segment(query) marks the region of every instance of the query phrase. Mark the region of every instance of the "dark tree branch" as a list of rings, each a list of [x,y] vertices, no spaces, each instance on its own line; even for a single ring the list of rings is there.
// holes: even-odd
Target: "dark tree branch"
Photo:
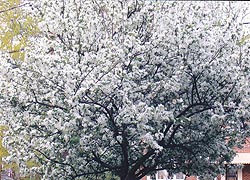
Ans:
[[[131,174],[135,174],[138,169],[140,169],[140,168],[143,164],[145,161],[149,159],[149,157],[150,157],[156,152],[152,149],[149,149],[148,152],[147,152],[138,159],[129,172]]]
[[[186,115],[186,113],[190,110],[192,110],[192,108],[199,106],[207,107],[208,105],[204,103],[194,103],[192,104],[187,107],[176,116],[176,118],[179,118],[185,115]]]
[[[38,152],[44,157],[51,162],[65,166],[69,166],[73,171],[76,175],[77,173],[77,172],[74,167],[70,164],[59,161],[55,159],[51,158],[43,152],[42,151],[38,149],[33,149]]]
[[[8,11],[10,11],[21,7],[31,4],[29,3],[25,3],[17,6],[14,6],[10,8],[4,10],[0,10],[0,13],[4,13]]]
[[[92,151],[93,156],[94,156],[93,160],[100,164],[101,166],[110,170],[115,169],[118,167],[115,168],[112,166],[102,161],[100,157],[95,153],[97,152]]]

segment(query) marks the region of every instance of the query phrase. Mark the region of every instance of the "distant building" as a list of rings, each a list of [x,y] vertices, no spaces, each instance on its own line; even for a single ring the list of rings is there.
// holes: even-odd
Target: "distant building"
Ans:
[[[231,163],[232,164],[238,165],[242,165],[242,168],[236,169],[231,168],[227,168],[226,173],[224,176],[220,175],[215,179],[220,180],[250,180],[250,137],[243,146],[243,148],[239,149],[240,148],[235,148],[236,153],[237,153],[235,157]],[[170,177],[166,170],[165,170],[157,172],[154,176],[147,176],[141,179],[142,180],[197,180],[200,178],[192,176],[190,177],[185,177],[185,175],[181,173],[176,174]]]
[[[243,148],[239,149],[240,148],[235,148],[236,153],[237,153],[235,157],[231,163],[232,164],[238,165],[242,165],[242,168],[241,168],[237,170],[231,169],[232,170],[228,169],[227,170],[226,176],[222,176],[221,179],[222,180],[250,180],[250,138],[248,138],[243,146]]]

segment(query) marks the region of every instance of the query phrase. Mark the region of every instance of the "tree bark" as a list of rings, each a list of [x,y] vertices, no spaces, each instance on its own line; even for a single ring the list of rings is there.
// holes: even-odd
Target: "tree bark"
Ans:
[[[128,175],[123,175],[125,176],[120,176],[120,180],[140,180],[140,179],[134,176]]]

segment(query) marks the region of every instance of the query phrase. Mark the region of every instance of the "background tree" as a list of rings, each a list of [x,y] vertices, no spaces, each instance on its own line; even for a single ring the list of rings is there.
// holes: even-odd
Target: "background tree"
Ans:
[[[32,16],[31,11],[28,11],[29,7],[29,2],[23,2],[20,0],[10,0],[6,1],[4,0],[0,0],[0,20],[1,24],[0,29],[0,49],[2,52],[9,53],[13,59],[19,59],[23,60],[25,55],[24,50],[28,43],[28,39],[29,37],[38,33],[37,20]],[[26,9],[24,12],[24,8]]]
[[[107,172],[119,176],[121,180],[137,180],[146,175],[165,168],[170,172],[182,172],[189,175],[201,175],[207,173],[215,176],[223,170],[225,161],[229,163],[234,154],[232,147],[240,144],[248,134],[249,104],[249,45],[242,39],[245,35],[239,22],[244,11],[233,3],[225,2],[186,2],[125,1],[113,0],[104,1],[86,0],[66,0],[68,1],[45,0],[36,2],[33,6],[41,11],[44,21],[39,24],[43,34],[38,37],[32,37],[25,61],[19,62],[10,60],[6,57],[0,62],[1,82],[0,80],[1,104],[3,112],[2,122],[8,124],[9,128],[6,143],[11,155],[7,160],[16,160],[26,173],[25,160],[34,159],[42,165],[31,169],[40,173],[44,179],[79,179],[86,178],[93,179],[97,176],[102,176]]]

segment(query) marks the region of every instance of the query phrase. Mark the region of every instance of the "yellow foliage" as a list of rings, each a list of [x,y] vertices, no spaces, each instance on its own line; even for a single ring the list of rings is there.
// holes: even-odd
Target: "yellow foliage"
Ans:
[[[18,164],[16,163],[12,163],[10,164],[5,164],[3,165],[3,169],[9,169],[18,170],[19,168]]]
[[[30,168],[35,167],[39,167],[40,166],[38,162],[37,164],[37,162],[33,160],[30,160],[26,162],[27,167]]]
[[[4,131],[8,130],[8,127],[4,125],[0,125],[0,158],[8,156],[9,154],[6,148],[3,147],[2,143],[2,139],[4,135]]]
[[[14,59],[18,59],[23,60],[25,56],[24,48],[25,50],[25,48],[28,44],[29,37],[33,35],[38,33],[39,31],[37,24],[38,23],[37,19],[34,18],[28,14],[23,11],[22,8],[25,4],[22,4],[20,0],[0,0],[0,50],[10,53],[11,57]]]
[[[9,129],[8,126],[4,125],[0,125],[0,136],[2,136],[3,131],[5,131]]]
[[[5,157],[9,156],[9,154],[7,150],[5,150],[7,149],[2,146],[2,142],[1,141],[0,148],[0,157]]]
[[[238,41],[238,45],[242,45],[247,41],[250,39],[250,35],[245,35]]]

